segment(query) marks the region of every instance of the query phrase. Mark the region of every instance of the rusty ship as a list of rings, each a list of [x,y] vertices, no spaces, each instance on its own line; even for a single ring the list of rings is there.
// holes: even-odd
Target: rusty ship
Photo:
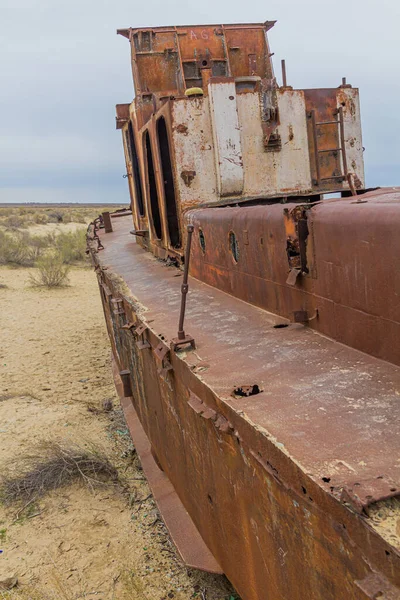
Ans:
[[[131,208],[113,214],[103,213],[88,229],[88,248],[97,276],[112,351],[115,379],[129,429],[164,521],[185,565],[216,573],[225,573],[244,600],[394,600],[400,598],[400,446],[399,442],[400,364],[400,277],[397,259],[400,255],[400,188],[366,189],[358,89],[343,81],[330,89],[294,89],[288,84],[283,61],[281,85],[274,74],[267,34],[274,21],[257,24],[217,25],[119,29],[130,45],[135,99],[116,106],[116,126],[122,135]]]

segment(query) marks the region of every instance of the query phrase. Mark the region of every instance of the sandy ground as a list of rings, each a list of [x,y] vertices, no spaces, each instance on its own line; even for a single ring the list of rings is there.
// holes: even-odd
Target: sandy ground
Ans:
[[[198,598],[204,600],[233,600],[236,596],[225,578],[187,570],[180,562],[158,515],[126,429],[112,382],[109,347],[95,276],[88,268],[73,269],[70,275],[70,287],[51,290],[28,288],[29,269],[9,269],[3,266],[0,270],[0,286],[0,476],[17,470],[24,456],[36,453],[41,442],[53,440],[92,447],[105,452],[116,466],[128,490],[107,486],[93,490],[82,484],[59,489],[21,511],[20,506],[0,507],[0,581],[16,575],[19,584],[10,591],[0,593],[0,598],[42,600],[54,599],[75,600],[80,598],[158,600]],[[115,408],[109,413],[102,412],[103,401],[111,399]]]

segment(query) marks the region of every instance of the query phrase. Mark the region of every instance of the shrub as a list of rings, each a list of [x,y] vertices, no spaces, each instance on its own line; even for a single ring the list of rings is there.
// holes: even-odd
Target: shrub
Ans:
[[[47,215],[43,212],[37,211],[33,216],[33,220],[35,224],[47,224],[49,220]]]
[[[77,261],[83,261],[86,257],[86,230],[80,229],[73,232],[60,232],[55,238],[54,242],[65,264],[70,264]]]
[[[30,284],[36,287],[45,287],[49,288],[58,287],[62,287],[68,285],[68,276],[70,268],[69,266],[63,263],[63,259],[60,253],[56,252],[41,257],[36,263],[37,273],[30,275]]]
[[[28,220],[26,216],[24,215],[11,214],[11,215],[5,218],[3,222],[4,226],[7,228],[11,229],[26,228],[27,226]]]
[[[47,216],[48,220],[48,222],[53,223],[59,223],[63,222],[63,212],[58,210],[56,211],[48,212]]]
[[[39,257],[41,253],[41,248],[39,245],[31,244],[31,239],[28,233],[21,234],[17,233],[14,236],[3,231],[0,231],[0,264],[10,264],[27,267],[32,266]]]

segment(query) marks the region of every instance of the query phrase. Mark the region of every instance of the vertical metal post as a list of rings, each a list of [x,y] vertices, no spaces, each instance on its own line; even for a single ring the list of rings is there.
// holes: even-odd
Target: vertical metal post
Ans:
[[[190,344],[195,349],[195,343],[193,338],[185,333],[184,328],[184,323],[186,304],[186,299],[189,287],[188,284],[188,280],[190,257],[192,235],[194,230],[194,225],[187,225],[187,239],[185,251],[183,281],[181,287],[181,303],[178,330],[178,336],[172,340],[172,345],[173,349],[185,344]]]
[[[109,233],[113,231],[111,219],[110,212],[106,211],[108,212],[103,212],[102,215],[105,231],[105,233]]]
[[[344,175],[346,179],[348,175],[347,159],[345,146],[344,127],[343,108],[344,107],[340,106],[339,111],[340,133],[340,142],[342,158]]]
[[[321,180],[320,169],[319,159],[318,142],[317,128],[315,114],[315,110],[313,109],[310,114],[312,125],[313,142],[314,148],[315,159],[316,175],[316,185],[320,185]]]
[[[191,245],[191,241],[194,228],[193,225],[187,225],[187,233],[188,233],[186,246],[185,253],[185,259],[183,280],[181,288],[181,304],[179,321],[178,330],[178,338],[181,340],[185,339],[184,325],[184,321],[186,304],[186,299],[188,291],[188,280],[189,266]]]
[[[285,60],[283,58],[281,61],[282,75],[282,77],[283,87],[287,87],[287,83],[286,68]]]

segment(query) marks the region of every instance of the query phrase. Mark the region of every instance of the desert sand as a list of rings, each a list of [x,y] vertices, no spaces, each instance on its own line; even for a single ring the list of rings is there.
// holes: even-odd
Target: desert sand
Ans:
[[[17,469],[24,456],[37,453],[41,442],[53,440],[97,449],[105,453],[116,467],[126,487],[125,491],[111,485],[93,489],[82,484],[61,488],[40,499],[21,512],[20,506],[0,507],[0,581],[8,577],[18,577],[18,584],[8,592],[0,592],[0,598],[42,600],[56,599],[77,600],[81,598],[165,600],[171,599],[233,600],[236,596],[225,578],[188,570],[181,563],[158,514],[124,423],[112,380],[110,350],[95,275],[89,268],[75,268],[70,272],[70,286],[51,290],[29,287],[29,269],[0,267],[0,476]],[[102,409],[104,400],[111,400],[115,409],[105,413]]]

